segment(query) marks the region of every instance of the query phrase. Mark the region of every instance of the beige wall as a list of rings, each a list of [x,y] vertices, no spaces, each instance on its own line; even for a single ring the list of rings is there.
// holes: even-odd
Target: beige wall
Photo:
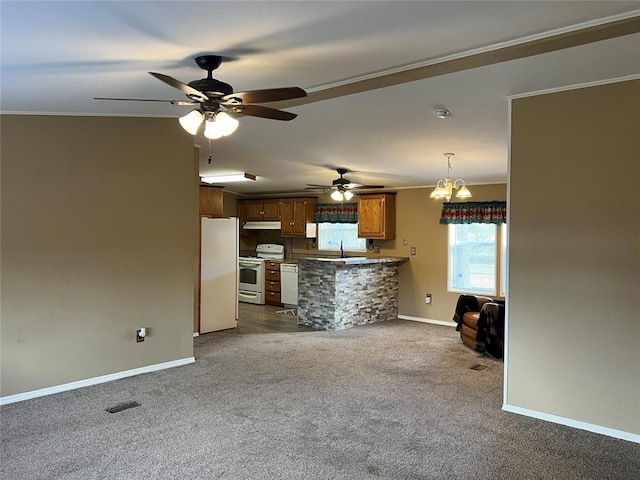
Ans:
[[[640,314],[638,307],[640,280],[640,81],[617,83],[519,99],[512,101],[512,139],[510,189],[510,240],[508,318],[507,404],[621,431],[640,434]]]
[[[18,116],[1,116],[2,137],[1,224],[1,397],[169,361],[192,357],[193,284],[197,262],[197,194],[192,138],[184,133],[174,120],[88,117]],[[135,343],[135,329],[144,326],[150,328],[145,343]]]

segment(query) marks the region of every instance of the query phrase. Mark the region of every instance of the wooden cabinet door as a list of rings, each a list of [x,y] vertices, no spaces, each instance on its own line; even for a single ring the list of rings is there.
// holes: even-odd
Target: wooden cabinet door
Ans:
[[[281,237],[306,237],[306,224],[313,221],[313,215],[317,198],[296,198],[282,199],[281,204]]]
[[[281,222],[281,237],[288,237],[293,236],[294,218],[294,204],[293,200],[289,199],[283,199],[280,204]]]
[[[307,199],[293,199],[293,216],[292,235],[296,237],[306,237],[306,224],[312,220],[313,212],[309,212],[308,203],[311,201]]]
[[[263,220],[268,221],[278,221],[281,219],[280,210],[280,202],[279,198],[274,200],[263,200]]]
[[[199,186],[199,212],[201,216],[220,217],[223,215],[223,189],[219,187]]]
[[[243,237],[251,236],[252,230],[244,230],[244,226],[247,220],[246,217],[246,201],[237,201],[237,216],[239,220],[239,235]]]
[[[370,194],[366,195],[360,195],[358,199],[358,238],[385,239],[391,239],[395,238],[395,195],[391,194]]]
[[[259,221],[263,220],[263,200],[248,200],[244,202],[246,206],[246,221]]]

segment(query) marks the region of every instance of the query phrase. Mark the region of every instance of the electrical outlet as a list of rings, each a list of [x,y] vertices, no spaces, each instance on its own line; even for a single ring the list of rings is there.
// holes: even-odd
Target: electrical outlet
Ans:
[[[417,251],[417,249],[414,245],[413,247],[411,247],[410,251],[411,255],[416,255]]]
[[[380,246],[376,245],[375,247],[374,245],[374,253],[375,253],[379,254],[380,252]]]
[[[425,303],[427,304],[431,304],[432,302],[432,295],[429,293],[427,293],[425,299]]]

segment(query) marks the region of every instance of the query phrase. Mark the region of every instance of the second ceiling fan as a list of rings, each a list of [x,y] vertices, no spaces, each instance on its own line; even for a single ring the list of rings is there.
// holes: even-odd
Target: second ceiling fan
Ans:
[[[96,100],[141,101],[160,102],[166,102],[180,106],[197,106],[197,108],[186,115],[180,117],[180,123],[186,131],[193,135],[197,133],[201,124],[205,122],[204,136],[210,139],[214,139],[231,134],[238,127],[238,122],[235,117],[244,116],[252,116],[284,121],[289,121],[296,118],[296,114],[256,104],[301,98],[307,95],[306,91],[299,87],[290,87],[234,92],[232,86],[214,78],[212,72],[221,65],[223,57],[219,55],[203,55],[195,58],[195,62],[201,68],[207,71],[207,78],[192,81],[186,84],[170,76],[154,72],[149,72],[152,76],[181,91],[187,96],[189,100],[165,100],[122,98],[95,97]]]
[[[332,181],[332,185],[307,184],[307,190],[323,191],[331,194],[331,198],[337,201],[350,200],[353,196],[352,190],[377,189],[384,188],[384,185],[365,185],[352,182],[343,176],[349,171],[344,168],[337,168],[336,170],[340,177]]]

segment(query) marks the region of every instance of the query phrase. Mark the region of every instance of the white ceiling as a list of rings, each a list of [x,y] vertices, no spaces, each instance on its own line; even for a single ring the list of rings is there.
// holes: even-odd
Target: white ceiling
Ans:
[[[330,184],[337,175],[332,169],[339,166],[350,169],[349,180],[395,188],[432,185],[446,174],[445,152],[454,152],[452,177],[462,177],[469,183],[504,182],[507,174],[508,136],[508,96],[640,74],[640,32],[525,57],[366,91],[367,80],[477,53],[619,20],[640,17],[639,2],[595,1],[439,1],[199,2],[183,1],[31,2],[2,0],[0,4],[1,38],[1,113],[29,113],[180,117],[190,108],[146,102],[96,101],[93,97],[185,99],[182,93],[148,75],[148,71],[162,72],[186,83],[205,76],[192,59],[200,53],[215,53],[234,58],[215,71],[215,77],[232,85],[236,91],[299,85],[310,93],[311,102],[282,108],[300,115],[290,123],[242,116],[238,130],[232,136],[210,142],[200,135],[194,141],[201,146],[200,175],[248,172],[258,176],[257,181],[229,185],[228,190],[249,194],[302,192],[307,183]],[[312,97],[347,84],[355,93],[317,101]],[[453,115],[445,120],[434,119],[433,108],[446,107]]]

